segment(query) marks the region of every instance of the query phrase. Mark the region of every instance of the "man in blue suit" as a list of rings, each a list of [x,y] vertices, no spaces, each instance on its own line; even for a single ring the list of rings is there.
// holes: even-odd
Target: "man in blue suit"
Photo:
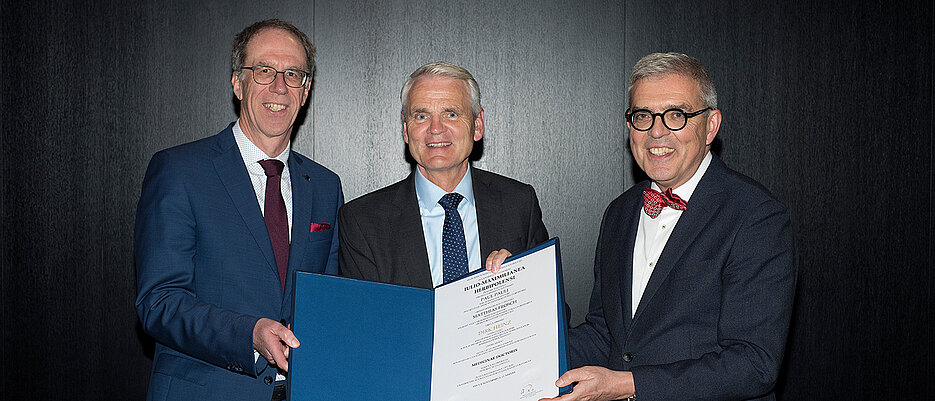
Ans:
[[[574,391],[557,400],[611,400],[633,398],[641,400],[774,400],[773,390],[782,359],[791,316],[796,274],[797,258],[787,209],[758,183],[730,169],[709,151],[721,123],[713,83],[702,63],[681,53],[656,54],[646,56],[636,64],[630,79],[628,121],[631,153],[650,179],[623,193],[608,206],[603,219],[595,257],[595,281],[586,322],[568,332],[569,363],[574,368],[558,379],[556,386],[575,384]]]
[[[156,342],[148,400],[284,400],[288,350],[299,346],[299,341],[285,324],[291,319],[293,271],[300,270],[337,274],[337,212],[344,200],[337,175],[291,149],[290,140],[297,114],[308,98],[314,66],[314,47],[306,35],[289,23],[270,19],[249,26],[235,37],[232,52],[232,86],[239,103],[239,119],[216,135],[159,152],[152,159],[146,173],[136,217],[135,239],[138,287],[137,310],[143,326]]]

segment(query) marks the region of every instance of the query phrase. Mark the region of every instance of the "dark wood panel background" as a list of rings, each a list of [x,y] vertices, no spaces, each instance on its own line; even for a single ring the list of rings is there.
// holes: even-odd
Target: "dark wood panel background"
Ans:
[[[0,3],[0,110],[0,177],[2,181],[0,251],[1,399],[143,399],[149,376],[152,340],[140,332],[133,306],[135,283],[132,249],[133,215],[146,162],[159,149],[213,134],[236,117],[230,93],[229,48],[232,35],[252,21],[273,16],[290,20],[311,35],[320,49],[313,102],[304,114],[294,147],[340,173],[348,200],[397,180],[407,173],[400,136],[398,91],[407,74],[425,62],[446,59],[466,66],[480,81],[488,125],[480,166],[533,184],[538,190],[549,232],[562,238],[567,292],[576,322],[582,317],[591,283],[590,271],[599,220],[607,202],[639,179],[627,148],[622,112],[626,105],[626,76],[636,59],[651,51],[682,51],[700,58],[714,72],[724,118],[717,148],[728,164],[764,183],[792,209],[801,262],[795,318],[779,389],[782,399],[918,398],[933,393],[932,298],[935,238],[933,148],[933,8],[930,1],[880,2],[830,1],[819,3],[748,1],[696,2],[602,1],[548,1],[398,2],[317,0],[261,4],[253,2],[62,2]]]

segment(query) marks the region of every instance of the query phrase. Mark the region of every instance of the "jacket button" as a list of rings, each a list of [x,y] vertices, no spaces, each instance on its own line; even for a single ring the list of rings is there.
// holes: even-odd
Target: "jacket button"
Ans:
[[[623,359],[626,362],[631,362],[633,358],[633,355],[629,352],[625,353],[624,352]]]
[[[268,385],[269,385],[273,382],[273,378],[270,376],[266,376],[264,379],[264,383]]]

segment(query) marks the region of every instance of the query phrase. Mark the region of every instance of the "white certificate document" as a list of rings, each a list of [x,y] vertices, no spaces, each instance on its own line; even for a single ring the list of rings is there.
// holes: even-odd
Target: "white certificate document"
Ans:
[[[557,243],[552,241],[545,247],[509,260],[496,275],[482,271],[435,289],[434,309],[435,317],[431,392],[433,401],[475,400],[536,400],[559,395],[559,390],[554,384],[561,372],[559,351],[564,352],[564,344],[559,337],[562,305],[559,298]]]

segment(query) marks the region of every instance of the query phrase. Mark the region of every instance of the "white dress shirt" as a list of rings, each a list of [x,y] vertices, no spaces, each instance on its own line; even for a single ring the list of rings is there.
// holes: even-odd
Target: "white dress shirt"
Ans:
[[[261,160],[272,159],[279,160],[285,165],[281,176],[280,187],[283,200],[284,200],[289,228],[289,238],[291,242],[292,220],[292,209],[293,204],[288,160],[291,148],[291,143],[278,155],[272,158],[267,155],[245,136],[238,120],[232,128],[234,136],[253,186],[261,212],[265,217],[265,197],[267,177],[263,168],[259,163]]]
[[[640,301],[656,264],[665,246],[683,211],[665,207],[655,219],[646,214],[645,210],[641,207],[640,218],[633,253],[633,269],[631,300],[631,317],[635,315]],[[692,177],[684,184],[672,190],[673,193],[688,203],[701,178],[712,160],[712,155],[708,152]],[[650,188],[659,191],[660,187],[653,181]]]

